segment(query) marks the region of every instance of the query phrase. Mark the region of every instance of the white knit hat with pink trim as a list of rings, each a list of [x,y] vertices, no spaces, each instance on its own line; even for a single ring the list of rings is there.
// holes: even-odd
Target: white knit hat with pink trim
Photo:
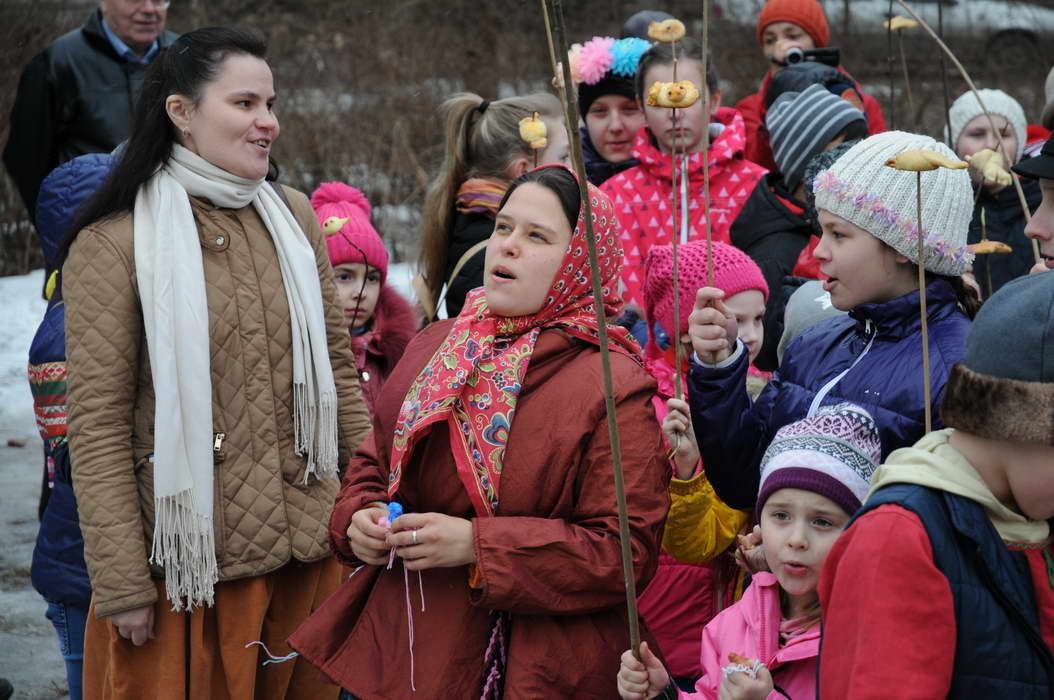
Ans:
[[[924,246],[923,260],[919,261],[916,173],[897,170],[886,165],[887,161],[906,150],[925,149],[957,160],[957,156],[946,146],[925,135],[896,131],[873,135],[855,145],[826,170],[819,173],[814,182],[815,208],[837,215],[867,231],[913,262],[936,274],[950,276],[962,275],[974,257],[967,247],[967,236],[973,213],[973,193],[968,171],[940,168],[922,173],[922,222]]]

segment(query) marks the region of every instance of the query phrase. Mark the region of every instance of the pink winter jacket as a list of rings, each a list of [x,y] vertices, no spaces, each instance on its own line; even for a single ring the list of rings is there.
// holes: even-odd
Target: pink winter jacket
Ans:
[[[643,309],[643,264],[651,245],[670,244],[673,224],[671,205],[672,175],[672,157],[654,146],[648,128],[642,128],[635,136],[633,154],[641,163],[608,179],[600,188],[612,199],[622,230],[621,235],[624,251],[624,264],[622,278],[626,288],[624,300]],[[759,180],[768,171],[744,158],[745,132],[743,119],[735,109],[725,107],[718,110],[711,125],[712,140],[707,154],[710,186],[711,233],[713,240],[730,243],[730,227]],[[703,153],[699,152],[687,156],[688,192],[678,205],[679,211],[688,211],[688,240],[705,240],[704,175]]]
[[[760,660],[770,669],[774,681],[790,698],[799,699],[815,698],[820,639],[819,623],[791,640],[783,647],[779,647],[779,631],[781,620],[779,585],[775,576],[767,572],[756,574],[740,601],[718,615],[704,629],[702,641],[701,664],[704,675],[696,684],[696,692],[691,694],[681,693],[681,698],[695,698],[716,699],[723,676],[722,668],[727,665],[729,651]],[[775,691],[769,695],[769,700],[783,700],[784,696]]]

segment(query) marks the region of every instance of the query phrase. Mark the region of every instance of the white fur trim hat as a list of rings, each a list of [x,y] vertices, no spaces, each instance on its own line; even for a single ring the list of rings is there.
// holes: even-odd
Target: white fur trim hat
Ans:
[[[936,274],[956,277],[963,273],[974,257],[967,247],[967,235],[973,211],[972,188],[968,171],[942,168],[922,173],[922,220],[924,247],[923,261],[919,261],[917,248],[918,232],[916,173],[897,170],[884,164],[902,151],[917,149],[931,150],[950,158],[957,158],[948,147],[928,136],[898,131],[891,131],[872,136],[856,144],[827,169],[819,173],[814,181],[815,207],[839,216],[867,231],[913,262]]]
[[[1014,130],[1017,142],[1014,164],[1020,161],[1027,139],[1027,120],[1023,109],[1019,102],[1003,91],[994,89],[982,89],[977,91],[990,114],[1004,117]],[[949,108],[949,118],[951,133],[948,142],[955,148],[962,131],[975,117],[983,115],[984,111],[973,92],[968,91],[955,100]]]

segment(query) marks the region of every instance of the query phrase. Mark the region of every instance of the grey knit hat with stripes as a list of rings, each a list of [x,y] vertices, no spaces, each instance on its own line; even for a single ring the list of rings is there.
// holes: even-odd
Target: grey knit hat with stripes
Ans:
[[[766,114],[766,126],[769,133],[774,159],[789,191],[793,192],[801,182],[808,162],[821,151],[851,123],[858,120],[867,122],[865,115],[845,100],[830,92],[823,84],[813,84],[801,92],[788,92],[781,95],[772,105]]]

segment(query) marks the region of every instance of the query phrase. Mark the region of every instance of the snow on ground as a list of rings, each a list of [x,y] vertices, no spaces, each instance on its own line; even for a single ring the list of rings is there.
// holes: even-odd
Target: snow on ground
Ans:
[[[38,699],[66,697],[65,671],[54,629],[44,616],[46,604],[31,586],[29,576],[31,557],[38,526],[37,515],[42,473],[42,450],[34,419],[31,394],[26,376],[28,347],[46,306],[41,296],[43,272],[37,271],[27,275],[0,278],[0,443],[0,677],[11,680],[17,698]],[[8,440],[24,440],[25,448],[9,447]]]

